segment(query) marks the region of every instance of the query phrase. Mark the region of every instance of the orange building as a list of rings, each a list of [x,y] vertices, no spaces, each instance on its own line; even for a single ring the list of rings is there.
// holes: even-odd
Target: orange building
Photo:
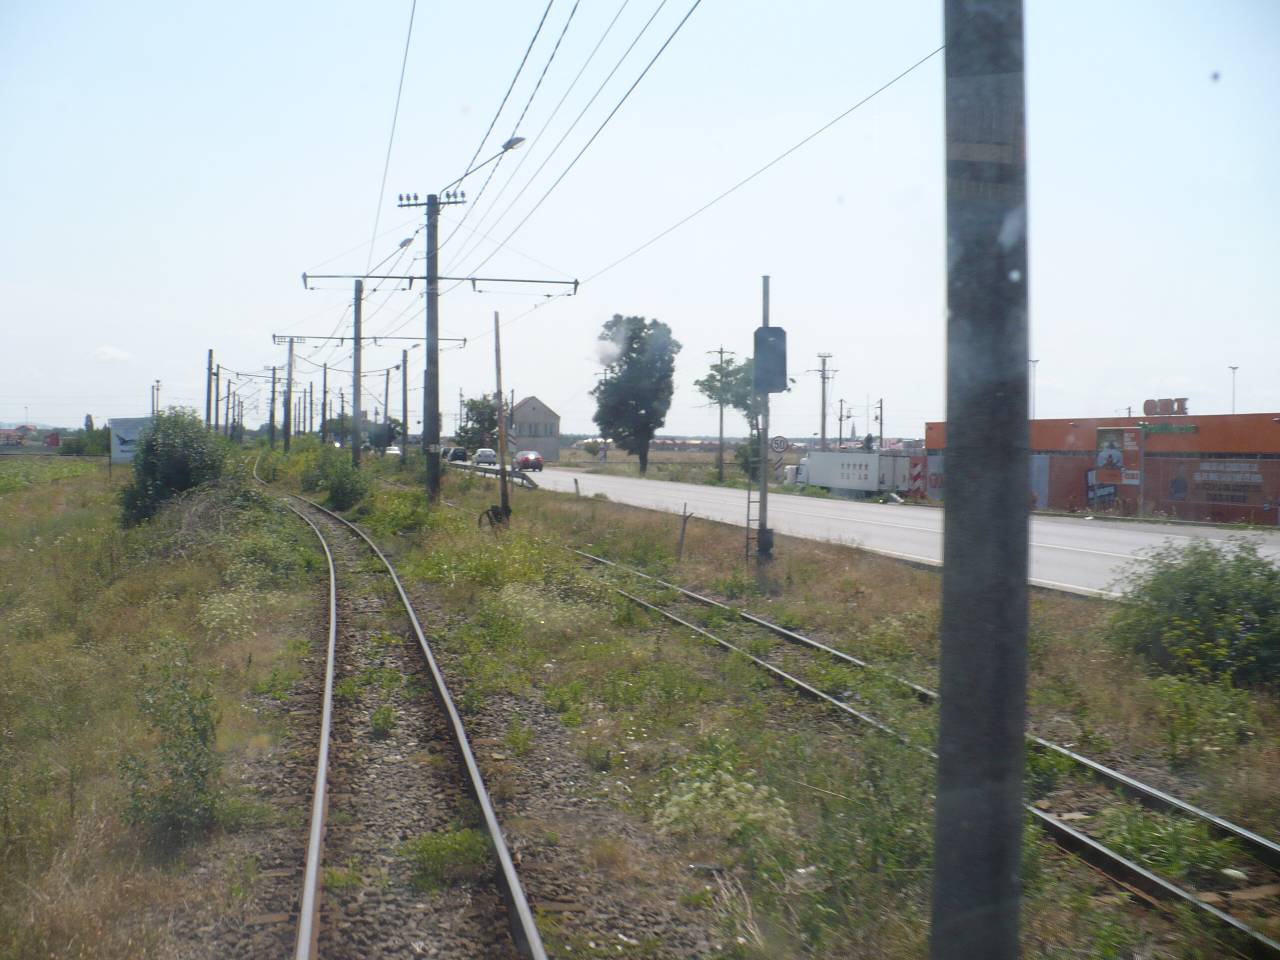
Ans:
[[[1084,510],[1226,522],[1240,521],[1280,526],[1280,413],[1194,416],[1188,415],[1040,420],[1030,423],[1031,465],[1029,495],[1035,508],[1055,510]],[[928,459],[927,497],[941,500],[945,489],[946,424],[926,423],[925,443]]]

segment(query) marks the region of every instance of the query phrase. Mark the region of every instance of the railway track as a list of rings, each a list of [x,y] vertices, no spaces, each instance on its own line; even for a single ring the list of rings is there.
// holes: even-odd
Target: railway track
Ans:
[[[545,960],[546,954],[464,727],[422,627],[395,570],[380,549],[356,526],[308,499],[292,496],[284,502],[314,531],[325,553],[329,577],[328,626],[323,689],[318,715],[317,756],[293,956],[298,960],[321,957],[402,954],[438,957],[518,957],[524,960]],[[464,870],[465,884],[445,885],[428,896],[415,887],[415,864]],[[441,846],[416,847],[413,837],[445,841]]]
[[[1280,844],[1046,739],[1028,736],[1028,749],[1078,774],[1084,783],[1026,804],[1027,813],[1052,839],[1154,907],[1167,910],[1173,905],[1187,906],[1216,927],[1247,956],[1280,958],[1280,943],[1250,923],[1275,923],[1280,909]],[[753,614],[599,556],[574,549],[579,558],[633,581],[628,590],[612,581],[608,584],[620,595],[724,648],[742,655],[782,683],[839,712],[847,720],[862,724],[932,757],[937,695],[933,690],[897,676],[859,658]],[[1116,796],[1135,802],[1143,810],[1202,824],[1214,835],[1228,839],[1251,860],[1249,890],[1192,890],[1121,855],[1090,833],[1084,822]]]

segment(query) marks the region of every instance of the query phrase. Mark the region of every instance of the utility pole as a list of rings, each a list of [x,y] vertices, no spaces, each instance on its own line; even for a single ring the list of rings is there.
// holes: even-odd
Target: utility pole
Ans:
[[[820,446],[823,451],[828,450],[826,425],[827,411],[827,382],[833,378],[837,370],[828,370],[827,362],[833,355],[829,353],[818,353],[818,357],[821,365],[820,369],[807,371],[819,374],[821,383],[820,394]]]
[[[269,445],[273,450],[275,446],[276,432],[276,416],[275,418],[276,407],[277,367],[272,365],[271,369],[272,379],[270,399],[269,430]]]
[[[877,403],[877,414],[876,419],[879,427],[878,432],[878,443],[877,450],[883,450],[884,434],[883,398],[880,398]]]
[[[207,353],[206,382],[205,426],[207,432],[211,427],[212,404],[213,366],[213,351],[211,347]]]
[[[353,398],[352,407],[353,425],[351,433],[352,439],[352,461],[354,466],[358,468],[360,459],[361,435],[360,415],[362,324],[363,279],[357,277],[354,281],[353,325],[354,329],[353,352]]]
[[[294,338],[289,336],[283,408],[283,448],[285,453],[289,453],[291,434],[294,422],[293,417],[293,410],[294,398],[292,389],[293,385]]]
[[[438,234],[439,197],[434,193],[427,196],[426,217],[426,368],[424,384],[425,397],[423,419],[424,448],[426,452],[427,484],[429,502],[439,500],[441,483],[439,455],[440,444],[439,341],[439,302]]]
[[[717,376],[718,380],[719,434],[717,453],[717,476],[718,482],[724,483],[724,414],[725,404],[724,359],[726,354],[733,356],[735,351],[727,350],[722,346],[717,349],[705,352],[718,355],[719,361]]]
[[[1232,397],[1231,410],[1232,414],[1236,414],[1236,373],[1239,368],[1239,365],[1230,365],[1229,368],[1232,374]]]
[[[327,426],[326,422],[328,414],[328,408],[327,404],[328,398],[327,373],[328,373],[327,362],[323,363],[322,386],[321,414],[320,437],[322,442],[327,442]]]
[[[384,393],[382,411],[382,415],[383,425],[386,426],[389,422],[389,385],[391,368],[384,369]]]
[[[231,400],[233,389],[235,384],[235,380],[229,380],[227,387],[225,405],[224,430],[224,436],[229,438],[231,434],[232,411]]]
[[[409,418],[408,407],[408,389],[407,385],[408,373],[408,367],[407,363],[408,349],[403,349],[400,367],[402,375],[402,436],[400,440],[400,459],[402,466],[406,461]]]
[[[216,434],[220,432],[219,414],[220,400],[220,382],[221,364],[215,364],[213,378],[213,432]]]
[[[497,415],[498,425],[498,448],[500,497],[500,509],[504,520],[511,515],[509,500],[507,477],[507,436],[502,379],[499,312],[494,310],[494,329]]]
[[[1028,603],[1028,389],[1029,363],[1023,3],[1019,0],[944,0],[945,169],[947,249],[947,432],[938,742],[930,952],[933,960],[1016,960],[1019,956],[1020,867],[1024,819],[1023,800]]]
[[[153,416],[159,414],[161,409],[160,400],[160,393],[161,381],[157,379],[154,384]]]
[[[846,401],[840,398],[839,402],[838,425],[838,433],[837,450],[843,446],[843,423],[847,418],[845,412]]]
[[[341,387],[339,391],[340,397],[339,437],[339,442],[344,445],[347,441],[347,433],[345,421],[346,412],[345,411],[345,394]]]

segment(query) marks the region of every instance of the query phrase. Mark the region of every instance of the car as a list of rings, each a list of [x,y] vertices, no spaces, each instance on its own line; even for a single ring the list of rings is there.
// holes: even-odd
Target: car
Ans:
[[[532,450],[525,450],[517,453],[513,459],[513,465],[516,470],[527,471],[542,471],[544,462],[542,456],[538,451]]]
[[[492,448],[479,448],[476,452],[474,458],[474,464],[479,465],[485,464],[492,465],[497,465],[497,454]]]
[[[399,456],[402,452],[400,447],[396,445],[390,445],[385,448],[385,454],[395,456]]]
[[[448,450],[447,460],[451,462],[466,462],[467,458],[467,453],[465,448],[461,447],[453,447]]]

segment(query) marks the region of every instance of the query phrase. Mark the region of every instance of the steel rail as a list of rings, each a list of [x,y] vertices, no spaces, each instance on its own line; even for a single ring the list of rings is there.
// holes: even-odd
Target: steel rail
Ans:
[[[382,551],[360,527],[313,501],[295,494],[289,494],[342,524],[363,540],[386,567],[411,622],[421,650],[429,668],[437,701],[446,715],[454,742],[463,760],[469,791],[481,812],[498,864],[496,878],[507,907],[509,926],[517,951],[524,960],[546,960],[547,956],[507,845],[460,716],[449,692],[444,676],[426,638],[413,606],[393,566]]]
[[[1057,844],[1079,856],[1113,878],[1145,892],[1156,901],[1172,900],[1194,906],[1231,931],[1246,938],[1250,957],[1280,959],[1280,944],[1227,913],[1199,899],[1195,894],[1176,885],[1115,852],[1091,837],[1068,826],[1053,816],[1024,803],[1023,807]],[[791,684],[849,717],[895,739],[936,760],[938,755],[930,749],[913,744],[903,735],[882,722],[853,708],[705,630],[616,586],[611,586],[615,591],[633,602],[693,631],[725,648],[742,654],[783,682]]]
[[[1152,809],[1178,813],[1204,821],[1217,835],[1237,840],[1255,859],[1280,872],[1280,844],[1248,829],[1056,743],[1034,735],[1027,735],[1028,744],[1034,749],[1059,755],[1081,767],[1095,779]],[[906,688],[922,703],[935,703],[938,697],[936,692],[811,638],[736,607],[684,588],[614,561],[574,549],[574,553],[592,561],[630,573],[677,592],[697,602],[729,612],[790,642],[817,650],[851,665],[873,672]]]
[[[323,856],[323,842],[327,813],[328,762],[331,731],[336,652],[337,612],[336,567],[330,546],[318,526],[301,511],[284,501],[284,506],[305,522],[315,534],[324,552],[329,573],[328,614],[329,621],[319,743],[301,897],[294,954],[295,960],[312,960],[318,955],[319,913]],[[257,472],[260,456],[253,462],[253,478],[264,487],[268,487]]]

